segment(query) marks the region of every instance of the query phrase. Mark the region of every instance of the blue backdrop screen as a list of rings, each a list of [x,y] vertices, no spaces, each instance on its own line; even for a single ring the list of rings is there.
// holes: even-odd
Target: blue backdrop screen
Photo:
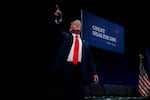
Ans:
[[[95,47],[107,50],[113,51],[119,53],[124,53],[124,28],[121,26],[106,20],[95,15],[84,10],[81,10],[81,14],[82,28],[82,33],[83,39],[88,41],[90,45]]]

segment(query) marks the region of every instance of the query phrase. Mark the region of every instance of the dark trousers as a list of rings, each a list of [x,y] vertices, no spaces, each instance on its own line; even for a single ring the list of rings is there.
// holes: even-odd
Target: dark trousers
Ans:
[[[61,78],[60,84],[61,86],[61,94],[62,100],[84,100],[85,94],[85,82],[83,80],[81,73],[81,68],[80,64],[74,65],[72,63],[66,62],[63,67],[62,69]]]

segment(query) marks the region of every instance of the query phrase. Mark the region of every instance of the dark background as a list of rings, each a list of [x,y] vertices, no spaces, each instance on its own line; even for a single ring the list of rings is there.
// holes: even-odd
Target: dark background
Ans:
[[[58,0],[58,4],[63,13],[63,19],[65,24],[64,29],[64,31],[68,32],[70,21],[74,20],[75,19],[80,19],[80,10],[83,9],[88,11],[102,18],[122,26],[124,27],[124,39],[125,53],[121,54],[101,49],[93,47],[91,47],[91,49],[94,59],[96,63],[100,78],[100,80],[99,84],[103,85],[106,84],[125,85],[130,86],[137,87],[138,83],[139,67],[139,53],[143,54],[144,57],[143,62],[146,70],[148,69],[146,60],[146,56],[145,52],[149,42],[149,35],[148,37],[149,29],[149,21],[150,23],[148,11],[149,7],[147,2],[142,2],[138,1],[134,2],[128,1],[111,1],[104,0],[106,1],[98,0]]]
[[[148,2],[142,2],[138,1],[134,2],[126,1],[118,1],[112,0],[114,1],[108,0],[68,0],[70,1],[64,0],[58,0],[60,3],[61,8],[62,6],[63,13],[65,20],[66,23],[69,23],[69,21],[75,18],[80,18],[80,9],[84,9],[100,17],[115,23],[121,25],[125,28],[125,43],[126,47],[143,47],[143,44],[147,44],[149,27],[149,22],[150,22],[148,13],[149,9]],[[67,25],[66,27],[68,27]]]

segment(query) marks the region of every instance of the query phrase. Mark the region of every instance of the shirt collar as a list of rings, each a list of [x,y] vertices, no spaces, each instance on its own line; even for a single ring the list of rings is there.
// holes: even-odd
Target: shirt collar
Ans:
[[[81,36],[78,34],[72,33],[73,37],[74,36],[78,35],[79,38]]]

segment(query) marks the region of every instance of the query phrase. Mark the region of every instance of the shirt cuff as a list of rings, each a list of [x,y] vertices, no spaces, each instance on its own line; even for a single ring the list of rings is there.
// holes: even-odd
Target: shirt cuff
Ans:
[[[55,21],[56,24],[60,24],[62,22],[62,18],[56,18]]]

